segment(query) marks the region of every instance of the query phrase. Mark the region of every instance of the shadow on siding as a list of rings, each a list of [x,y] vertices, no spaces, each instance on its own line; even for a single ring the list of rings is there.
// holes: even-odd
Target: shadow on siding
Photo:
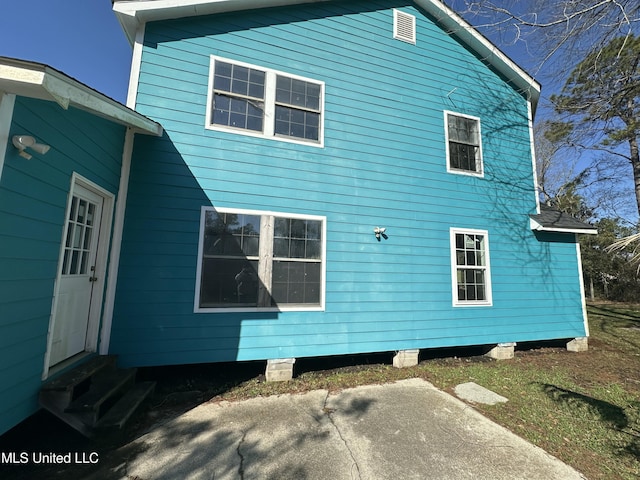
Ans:
[[[118,355],[121,366],[153,366],[232,361],[237,359],[242,322],[247,319],[256,320],[277,319],[279,312],[221,313],[193,313],[197,287],[198,251],[200,236],[201,211],[203,206],[213,206],[212,198],[219,198],[225,186],[215,182],[215,152],[211,152],[210,162],[213,180],[207,183],[212,186],[207,190],[203,188],[172,140],[166,133],[161,138],[141,137],[137,138],[133,157],[110,350],[114,354]],[[236,249],[235,253],[241,256],[242,249]]]

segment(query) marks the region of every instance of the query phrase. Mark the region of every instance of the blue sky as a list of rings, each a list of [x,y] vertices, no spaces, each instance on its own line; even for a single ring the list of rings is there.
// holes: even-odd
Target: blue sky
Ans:
[[[113,98],[124,103],[126,99],[132,50],[115,16],[111,10],[111,0],[3,0],[0,18],[0,55],[45,63]]]
[[[45,63],[113,98],[124,103],[126,99],[132,50],[112,10],[111,0],[4,0],[0,17],[0,55]],[[524,67],[522,52],[524,45],[519,48],[509,48],[507,53]]]
[[[132,50],[112,10],[111,0],[3,0],[2,13],[0,17],[0,55],[45,63],[86,84],[102,93],[123,103],[126,99]],[[492,39],[503,44],[499,47],[523,68],[531,73],[535,60],[527,51],[527,45],[524,41],[506,45],[498,39]],[[550,80],[548,75],[543,84],[543,98],[540,110],[544,109],[544,98],[560,87],[558,78]],[[455,4],[457,0],[446,2]],[[491,30],[484,33],[491,34]]]

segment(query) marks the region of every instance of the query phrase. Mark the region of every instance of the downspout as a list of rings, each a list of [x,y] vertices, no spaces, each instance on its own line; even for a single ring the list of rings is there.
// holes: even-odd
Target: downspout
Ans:
[[[531,153],[533,178],[536,206],[536,213],[540,215],[540,200],[538,180],[537,173],[537,161],[535,149],[534,131],[533,124],[533,112],[531,100],[527,100],[528,119],[529,137]]]
[[[581,257],[581,249],[578,236],[579,235],[575,234],[576,253],[577,259],[579,278],[579,283],[581,298],[581,302],[583,318],[585,332],[585,336],[589,337],[589,328],[587,311],[585,291],[584,280]]]
[[[1,181],[6,153],[9,143],[9,136],[15,104],[16,95],[0,92],[0,179]]]
[[[116,291],[124,223],[129,181],[131,162],[134,143],[135,131],[130,127],[128,127],[125,135],[125,139],[123,149],[120,181],[115,211],[109,263],[108,268],[108,277],[105,298],[99,352],[102,356],[108,354],[109,348],[114,309],[114,304]]]

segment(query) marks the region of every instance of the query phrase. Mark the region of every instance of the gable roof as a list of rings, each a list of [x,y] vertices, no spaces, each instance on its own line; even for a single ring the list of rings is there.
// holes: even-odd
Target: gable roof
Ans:
[[[597,234],[597,229],[593,226],[578,220],[570,215],[554,209],[541,203],[540,208],[540,213],[530,215],[531,230],[564,233]]]
[[[162,127],[156,122],[65,74],[45,64],[6,57],[0,57],[0,92],[57,102],[62,108],[66,109],[70,106],[76,107],[119,124],[136,129],[140,133],[162,135]]]
[[[113,9],[131,44],[135,41],[136,33],[141,26],[150,21],[154,21],[223,13],[253,9],[323,2],[329,0],[125,0],[116,0],[113,4]],[[433,16],[446,32],[454,35],[510,81],[531,100],[534,113],[540,96],[540,84],[472,26],[440,0],[414,0],[414,3]]]

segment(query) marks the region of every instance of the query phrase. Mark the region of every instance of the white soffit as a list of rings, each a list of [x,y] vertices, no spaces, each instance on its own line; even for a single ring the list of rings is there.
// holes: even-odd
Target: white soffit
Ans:
[[[149,21],[163,20],[244,10],[310,3],[317,3],[329,0],[144,0],[130,1],[116,0],[113,5],[113,9],[131,44],[135,41],[136,32],[140,26]],[[502,52],[498,48],[440,0],[415,0],[416,4],[435,18],[448,33],[455,35],[477,53],[520,90],[527,94],[533,105],[534,111],[539,99],[541,87],[539,83]]]
[[[162,135],[162,127],[157,123],[61,72],[43,64],[4,57],[0,57],[0,91],[19,96],[57,102],[62,108],[67,109],[70,105],[85,110],[114,122],[136,129],[142,133],[157,135]]]

